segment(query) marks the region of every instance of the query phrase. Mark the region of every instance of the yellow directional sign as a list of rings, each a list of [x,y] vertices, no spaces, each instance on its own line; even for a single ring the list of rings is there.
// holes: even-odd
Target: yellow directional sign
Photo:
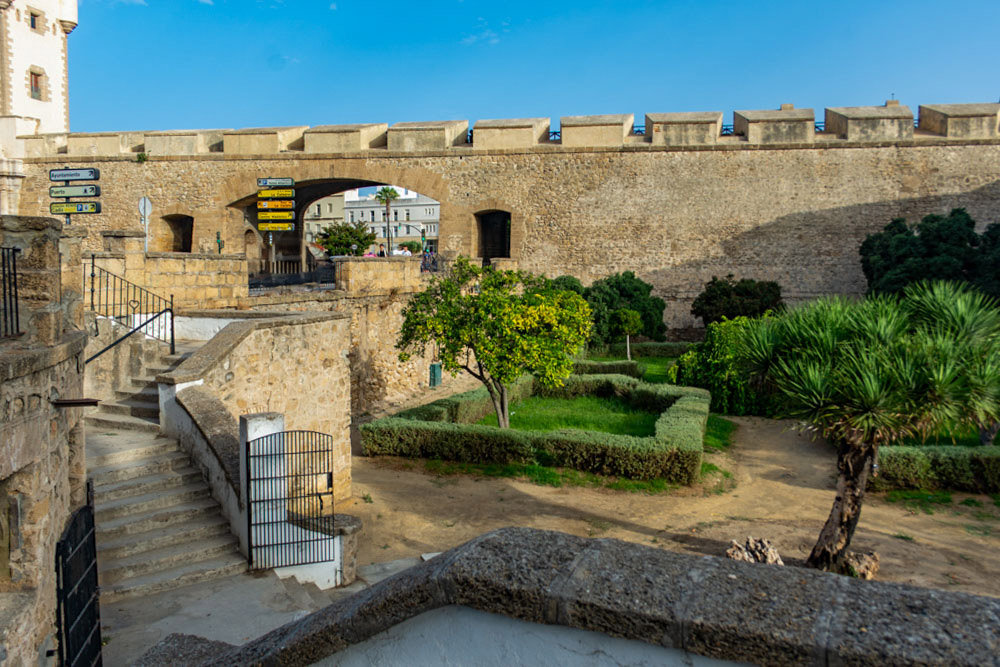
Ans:
[[[294,231],[294,223],[258,223],[258,230],[262,232],[267,231]]]
[[[274,211],[272,212],[259,212],[257,216],[259,220],[294,220],[295,215],[293,211]]]
[[[262,190],[257,193],[258,198],[293,198],[295,194],[295,189],[265,189],[267,190]]]
[[[98,202],[84,202],[80,203],[50,203],[50,214],[90,214],[101,213],[101,204]]]
[[[259,200],[257,203],[257,209],[294,209],[295,201],[286,199],[284,200]]]

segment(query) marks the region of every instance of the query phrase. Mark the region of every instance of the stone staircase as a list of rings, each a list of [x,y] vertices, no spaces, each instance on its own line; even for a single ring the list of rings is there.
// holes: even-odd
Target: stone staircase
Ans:
[[[159,435],[159,410],[155,376],[173,368],[190,354],[190,350],[167,356],[158,351],[145,353],[141,370],[130,378],[131,388],[116,392],[116,401],[105,402],[87,418],[87,469],[94,486],[95,514],[99,577],[103,600],[151,593],[246,571],[246,562],[201,473],[175,440]]]

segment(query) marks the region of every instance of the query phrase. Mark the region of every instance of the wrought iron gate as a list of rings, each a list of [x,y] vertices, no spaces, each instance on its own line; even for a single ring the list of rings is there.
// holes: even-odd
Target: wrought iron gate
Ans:
[[[87,483],[87,504],[74,513],[56,549],[57,599],[57,621],[60,664],[69,667],[102,665],[102,645],[100,621],[98,577],[96,550],[92,482]]]
[[[247,515],[248,527],[248,558],[250,569],[255,570],[328,561],[337,559],[334,531],[333,486],[334,441],[332,436],[314,431],[283,431],[247,442],[246,487],[248,491]]]

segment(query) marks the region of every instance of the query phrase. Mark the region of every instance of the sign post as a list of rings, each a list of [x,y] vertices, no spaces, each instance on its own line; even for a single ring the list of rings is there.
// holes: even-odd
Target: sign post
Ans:
[[[144,196],[139,199],[138,208],[140,215],[140,221],[144,228],[145,236],[145,252],[148,252],[148,243],[149,239],[148,232],[149,217],[152,211],[152,205],[150,199]]]
[[[270,262],[276,261],[273,239],[274,232],[283,232],[294,231],[295,227],[295,182],[293,178],[282,177],[257,178],[257,185],[259,189],[257,196],[257,228],[259,232],[267,232],[267,244],[270,249]]]
[[[97,197],[101,195],[101,188],[96,185],[84,185],[74,186],[70,185],[70,181],[96,181],[100,179],[100,171],[95,168],[72,168],[66,167],[62,169],[53,169],[49,171],[50,182],[63,182],[63,186],[50,186],[50,197],[63,199],[64,203],[50,203],[50,214],[64,214],[64,225],[71,225],[71,214],[101,214],[101,204],[97,202],[71,202],[73,197]]]

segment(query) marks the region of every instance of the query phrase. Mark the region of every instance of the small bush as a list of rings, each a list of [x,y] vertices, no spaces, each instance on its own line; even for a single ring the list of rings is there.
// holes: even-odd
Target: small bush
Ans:
[[[519,431],[465,423],[451,423],[444,418],[449,415],[458,422],[483,411],[483,389],[461,394],[363,425],[361,431],[365,454],[428,458],[481,464],[536,463],[549,466],[563,466],[594,473],[644,480],[662,478],[669,482],[689,484],[698,480],[709,400],[707,392],[695,388],[645,384],[624,375],[585,375],[570,377],[562,387],[549,388],[535,387],[529,379],[521,381],[518,391],[527,396],[535,389],[536,395],[570,398],[583,395],[616,396],[623,398],[636,408],[662,412],[656,423],[654,437],[640,437],[564,429],[550,432]],[[429,421],[420,420],[421,416],[431,417]]]
[[[780,285],[772,281],[758,281],[750,279],[742,279],[736,282],[731,274],[724,279],[713,277],[704,290],[693,302],[691,310],[692,314],[702,319],[706,326],[724,319],[733,319],[740,316],[757,317],[769,311],[775,311],[783,308]]]
[[[646,370],[636,361],[603,361],[577,360],[574,365],[573,375],[612,374],[624,375],[641,379]]]
[[[724,320],[708,325],[704,342],[695,345],[686,353],[680,357],[675,365],[668,370],[667,381],[677,384],[707,389],[711,394],[711,408],[713,412],[735,415],[768,415],[770,408],[767,398],[752,389],[741,366],[738,351],[741,338],[750,321],[747,317],[739,317],[731,320]]]
[[[873,487],[879,489],[948,489],[966,491],[974,493],[991,493],[1000,492],[1000,446],[984,447],[934,446],[911,447],[907,446],[886,446],[879,449],[879,476],[873,480]]]
[[[679,357],[689,350],[694,344],[685,342],[644,342],[638,343],[632,342],[631,349],[633,356],[638,358],[647,357]],[[589,347],[587,351],[588,356],[599,357],[624,357],[626,351],[624,343],[616,343],[608,345]]]

